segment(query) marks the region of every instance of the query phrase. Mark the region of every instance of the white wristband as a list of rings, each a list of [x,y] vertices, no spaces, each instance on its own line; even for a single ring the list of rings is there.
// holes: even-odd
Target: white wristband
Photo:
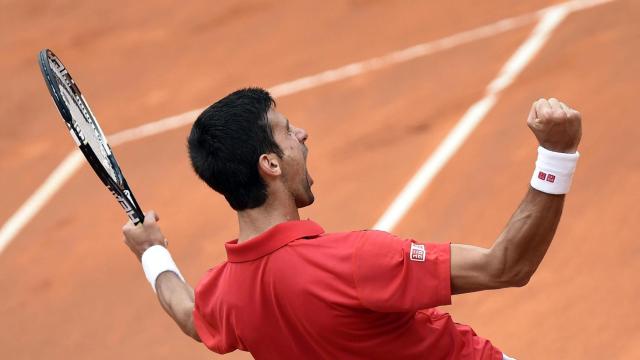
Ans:
[[[551,194],[567,194],[571,186],[572,179],[579,157],[579,152],[571,154],[550,151],[542,147],[538,147],[538,156],[535,169],[531,181],[531,186],[539,191]]]
[[[167,271],[171,271],[177,274],[184,283],[184,279],[173,260],[168,250],[164,246],[158,245],[150,246],[142,255],[141,260],[143,270],[155,293],[156,289],[156,281],[158,276],[162,273]]]

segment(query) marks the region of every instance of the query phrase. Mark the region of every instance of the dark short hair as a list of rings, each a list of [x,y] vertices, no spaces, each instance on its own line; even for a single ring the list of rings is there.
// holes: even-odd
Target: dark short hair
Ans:
[[[268,92],[260,88],[246,88],[234,92],[211,105],[201,113],[193,125],[188,140],[188,149],[192,166],[197,175],[210,187],[224,196],[232,208],[238,211],[258,207],[264,204],[267,198],[266,185],[259,173],[258,166],[259,157],[263,154],[274,153],[282,158],[282,152],[275,140],[267,115],[270,108],[275,105],[275,101]]]

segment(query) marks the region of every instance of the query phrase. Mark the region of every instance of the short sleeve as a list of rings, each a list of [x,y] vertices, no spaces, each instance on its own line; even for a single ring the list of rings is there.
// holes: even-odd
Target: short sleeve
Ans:
[[[450,265],[450,244],[442,244],[419,243],[413,240],[403,239],[382,231],[363,231],[361,237],[357,242],[353,255],[354,279],[357,293],[363,305],[371,310],[388,312],[413,311],[451,304]]]
[[[216,272],[212,269],[200,282],[195,290],[195,305],[192,313],[194,326],[203,344],[210,350],[220,354],[228,353],[237,349],[235,338],[230,326],[225,326],[225,319],[218,310],[216,301],[217,295],[215,283],[216,283]]]

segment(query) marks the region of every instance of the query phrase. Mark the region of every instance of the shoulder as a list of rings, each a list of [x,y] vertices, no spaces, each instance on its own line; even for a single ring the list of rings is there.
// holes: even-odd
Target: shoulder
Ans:
[[[330,233],[326,233],[310,238],[301,239],[295,243],[298,245],[304,244],[322,246],[320,247],[328,246],[350,250],[356,250],[363,246],[400,246],[405,243],[411,243],[415,240],[405,239],[384,231],[376,230],[366,230],[360,230]]]
[[[224,272],[228,265],[227,260],[221,263],[216,265],[205,272],[200,279],[197,284],[194,290],[197,299],[199,294],[208,293],[217,288],[223,277]]]
[[[402,238],[398,236],[385,231],[377,230],[365,230],[356,232],[358,250],[364,247],[369,248],[387,248],[391,247],[396,248],[400,248],[408,244],[415,242],[415,240]]]
[[[307,254],[313,258],[324,257],[351,262],[354,258],[367,257],[376,258],[381,255],[388,256],[392,254],[398,257],[398,252],[410,247],[411,241],[403,239],[399,237],[384,231],[372,230],[357,230],[355,231],[350,231],[330,233],[325,233],[313,238],[301,239],[290,244],[289,249],[293,250],[298,256],[302,254]]]
[[[352,231],[325,233],[313,237],[300,239],[290,244],[294,246],[300,246],[315,251],[325,250],[331,252],[337,251],[352,252],[362,245],[367,243],[396,242],[401,242],[402,239],[387,232],[375,230],[356,230]]]
[[[328,233],[321,234],[316,238],[327,240],[348,240],[359,241],[365,239],[387,239],[402,240],[401,238],[385,231],[368,229],[363,229],[361,230],[356,230],[340,232]]]
[[[355,261],[357,262],[366,258],[379,260],[386,259],[395,258],[402,255],[403,249],[411,243],[411,240],[406,240],[385,231],[373,230],[358,231],[357,240],[354,250]]]

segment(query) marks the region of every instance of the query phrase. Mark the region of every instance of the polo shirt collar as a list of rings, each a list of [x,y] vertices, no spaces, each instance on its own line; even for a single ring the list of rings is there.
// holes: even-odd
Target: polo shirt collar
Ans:
[[[227,254],[228,262],[241,262],[254,260],[264,256],[284,246],[290,242],[301,238],[317,236],[324,233],[324,229],[312,220],[297,220],[280,223],[274,226],[257,236],[239,244],[237,239],[224,243]]]

